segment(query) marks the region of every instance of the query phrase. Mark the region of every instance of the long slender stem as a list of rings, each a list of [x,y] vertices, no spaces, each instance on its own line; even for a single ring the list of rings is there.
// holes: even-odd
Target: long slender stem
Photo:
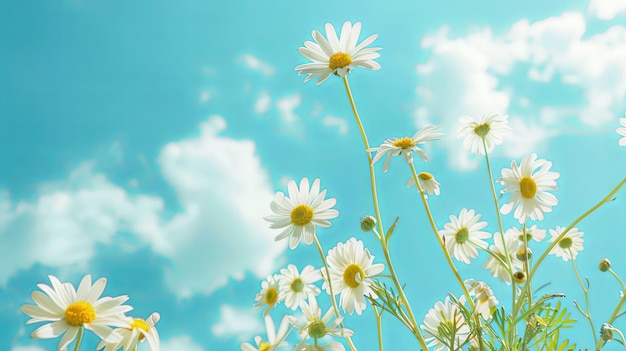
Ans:
[[[330,292],[330,296],[332,304],[336,317],[340,316],[338,308],[336,303],[329,271],[328,265],[325,257],[324,252],[318,239],[316,235],[314,235],[314,240],[323,263],[326,274],[326,277]],[[351,337],[347,336],[346,339],[352,351],[356,351],[356,348],[351,339]],[[343,321],[340,326],[343,328]]]
[[[379,351],[383,351],[382,332],[382,323],[381,319],[383,310],[381,308],[381,312],[379,313],[377,308],[375,307],[374,306],[374,310],[377,326],[377,333],[378,339]]]
[[[615,320],[619,314],[623,306],[626,301],[626,286],[616,273],[609,267],[609,272],[615,277],[620,284],[622,288],[621,297],[612,314],[608,321],[605,323],[612,325]],[[596,350],[600,350],[603,345],[602,339],[596,343]]]
[[[581,278],[576,265],[574,257],[570,260],[572,261],[573,268],[584,295],[585,301],[585,306],[586,310],[584,315],[588,321],[589,321],[594,340],[594,344],[598,343],[597,337],[589,306],[589,301],[588,290],[585,286]],[[570,256],[572,256],[571,251],[570,252]]]
[[[83,330],[83,328],[81,327],[78,332],[78,334],[74,349],[74,351],[76,351],[78,350],[82,340]]]

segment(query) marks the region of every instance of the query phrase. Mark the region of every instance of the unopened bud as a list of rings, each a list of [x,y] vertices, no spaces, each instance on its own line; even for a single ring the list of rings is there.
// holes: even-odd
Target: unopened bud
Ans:
[[[600,271],[605,272],[609,270],[611,265],[611,262],[606,258],[605,258],[600,262],[599,267]]]
[[[368,232],[373,230],[377,224],[377,220],[372,216],[368,216],[361,217],[360,224],[361,228],[364,232]]]
[[[524,271],[518,271],[513,274],[513,278],[515,282],[519,284],[523,283],[526,279],[526,275]]]
[[[516,252],[516,256],[520,261],[525,262],[531,258],[532,258],[532,250],[529,248],[526,249],[526,250],[523,248]]]
[[[600,332],[602,340],[607,341],[609,341],[613,339],[613,327],[610,325],[606,323],[604,323],[601,328]]]

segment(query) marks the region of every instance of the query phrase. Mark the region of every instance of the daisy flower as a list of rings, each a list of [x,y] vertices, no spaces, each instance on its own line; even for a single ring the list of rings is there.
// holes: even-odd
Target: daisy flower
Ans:
[[[251,344],[247,342],[241,343],[241,351],[273,351],[285,344],[285,340],[290,331],[289,326],[290,322],[288,316],[283,317],[280,325],[278,331],[276,331],[274,323],[270,316],[265,316],[265,321],[267,337],[267,340],[263,340],[260,336],[256,336],[254,340],[257,346],[255,347]]]
[[[501,233],[494,233],[494,245],[489,246],[489,250],[500,258],[500,260],[491,255],[488,258],[483,267],[489,270],[492,276],[496,277],[501,281],[505,282],[507,285],[511,285],[511,272],[522,267],[522,262],[515,257],[515,253],[521,248],[523,248],[523,244],[518,239],[509,229],[504,236],[504,242],[503,242]],[[510,258],[512,266],[510,270],[502,262],[507,263],[507,255]],[[504,243],[506,243],[506,256],[505,253],[505,247]]]
[[[420,326],[426,335],[424,339],[428,344],[429,347],[434,347],[434,351],[443,350],[457,350],[465,343],[470,334],[470,329],[465,320],[458,306],[452,302],[449,296],[442,302],[438,301],[433,308],[430,309],[424,319],[424,324]],[[449,342],[454,334],[454,345],[449,345]],[[443,335],[442,330],[450,334]],[[447,341],[444,344],[443,340]]]
[[[56,277],[48,275],[52,286],[41,284],[36,285],[44,292],[34,291],[31,296],[37,305],[21,305],[21,311],[32,318],[26,323],[47,322],[52,322],[41,326],[31,334],[31,338],[54,338],[64,334],[58,345],[58,351],[65,351],[70,343],[75,339],[78,333],[83,327],[92,331],[101,338],[108,336],[111,330],[108,326],[121,327],[126,326],[126,318],[123,313],[130,311],[132,307],[122,304],[128,300],[128,296],[108,297],[100,297],[106,285],[106,278],[100,278],[92,285],[91,275],[85,275],[81,281],[77,291],[71,283],[61,283]]]
[[[439,232],[443,236],[447,250],[452,255],[459,261],[469,264],[471,258],[476,258],[478,254],[477,247],[486,248],[489,244],[483,240],[488,238],[492,235],[481,230],[487,226],[487,222],[478,222],[482,215],[475,215],[473,210],[464,209],[462,209],[458,218],[453,215],[450,216],[450,222],[444,225],[444,229]]]
[[[508,124],[508,116],[502,116],[495,114],[487,114],[482,117],[480,121],[476,122],[473,118],[466,116],[460,117],[461,128],[458,136],[464,138],[463,147],[472,153],[485,155],[485,146],[489,154],[495,146],[502,143],[503,137],[511,133],[511,129]],[[483,147],[483,139],[485,144]]]
[[[510,169],[502,169],[501,176],[498,180],[504,187],[501,193],[512,192],[510,202],[502,206],[501,211],[502,214],[508,214],[517,206],[513,216],[522,224],[529,218],[533,220],[543,220],[543,216],[544,212],[551,212],[553,206],[557,205],[558,201],[555,196],[546,191],[557,190],[556,180],[561,175],[557,172],[548,171],[553,163],[542,159],[537,160],[537,155],[533,153],[522,160],[519,168],[514,160]]]
[[[618,144],[621,146],[626,146],[626,118],[620,118],[620,123],[622,126],[622,128],[617,128],[616,130],[617,134],[621,135],[623,137],[619,140]]]
[[[440,186],[439,188],[440,183],[436,180],[432,174],[427,172],[420,172],[417,177],[419,180],[423,191],[430,195],[434,194],[436,195],[440,195]],[[407,187],[415,185],[415,180],[412,176],[407,183]]]
[[[574,260],[579,252],[583,250],[583,245],[584,239],[581,237],[585,234],[583,232],[579,232],[577,228],[571,228],[558,242],[558,244],[553,247],[550,253],[562,258],[565,262],[570,259]],[[550,229],[549,231],[552,237],[548,242],[554,242],[563,232],[566,229],[557,225],[556,230]]]
[[[138,318],[129,318],[126,326],[121,328],[116,328],[109,335],[99,343],[96,349],[99,350],[103,348],[105,349],[102,351],[115,351],[123,347],[123,351],[135,350],[138,343],[147,340],[151,351],[159,351],[160,347],[159,336],[155,324],[159,321],[160,317],[159,313],[153,313],[145,320]]]
[[[356,45],[361,31],[361,22],[356,22],[353,27],[350,22],[345,22],[342,27],[340,38],[338,38],[333,25],[328,22],[325,27],[327,38],[324,37],[319,31],[315,30],[311,33],[315,42],[305,41],[304,46],[299,48],[299,52],[305,57],[313,62],[300,65],[294,68],[299,71],[299,75],[307,74],[305,82],[314,77],[318,77],[317,84],[321,84],[332,74],[342,77],[345,77],[350,71],[356,67],[362,67],[374,70],[380,69],[380,65],[373,60],[381,55],[376,52],[382,48],[365,48],[369,45],[377,38],[376,34],[370,36],[358,45]]]
[[[336,247],[330,250],[327,259],[330,276],[330,282],[332,285],[334,294],[341,294],[340,299],[340,303],[343,310],[351,315],[355,311],[359,316],[366,307],[365,296],[369,295],[376,296],[371,287],[373,281],[369,278],[382,272],[384,268],[383,264],[372,264],[374,257],[370,254],[369,250],[365,249],[362,241],[358,241],[353,237],[348,240],[345,244],[339,242]],[[328,279],[325,279],[323,286],[330,295],[330,287],[328,284]]]
[[[546,234],[546,230],[540,229],[535,225],[531,227],[526,229],[526,241],[527,243],[533,240],[537,242],[541,241],[545,238]],[[523,244],[524,240],[524,236],[522,232],[519,228],[513,227],[507,230],[507,234],[513,235],[513,236],[517,237],[519,241]]]
[[[442,133],[434,133],[434,131],[440,127],[434,126],[428,126],[414,133],[412,138],[407,137],[399,138],[393,137],[386,140],[378,147],[368,149],[367,152],[372,152],[377,151],[371,163],[375,163],[381,158],[386,155],[387,157],[383,166],[383,170],[385,173],[388,169],[389,159],[393,156],[402,155],[406,162],[410,164],[413,162],[413,150],[421,156],[424,161],[428,161],[428,157],[424,151],[418,146],[429,141],[438,140]]]
[[[337,218],[338,214],[337,210],[332,209],[336,202],[335,198],[325,199],[326,190],[320,191],[320,180],[316,179],[310,189],[308,178],[303,178],[300,182],[300,188],[297,187],[295,181],[290,181],[288,185],[289,197],[286,197],[284,193],[277,192],[271,204],[272,215],[264,217],[270,223],[270,229],[285,228],[282,232],[275,237],[276,241],[284,239],[290,236],[289,245],[291,249],[295,249],[302,239],[307,245],[313,242],[316,231],[316,226],[324,227],[328,227],[332,224],[327,219]]]
[[[499,302],[498,301],[493,293],[492,289],[485,283],[480,281],[476,281],[472,279],[468,279],[464,281],[465,286],[467,287],[470,294],[475,297],[475,304],[474,313],[479,314],[486,320],[490,318],[491,314],[491,308],[496,306]]]
[[[328,309],[326,313],[322,316],[321,309],[318,305],[315,297],[310,297],[308,301],[301,304],[300,306],[305,318],[304,322],[299,322],[295,317],[290,316],[291,323],[299,330],[299,334],[304,339],[296,346],[295,350],[299,350],[306,346],[305,341],[310,337],[317,341],[326,336],[348,337],[353,335],[353,331],[339,326],[343,320],[343,316],[338,316],[333,321],[334,311],[332,307]]]
[[[262,282],[262,287],[261,291],[257,294],[255,298],[256,302],[254,306],[259,310],[265,307],[264,316],[266,316],[280,301],[282,297],[279,293],[280,286],[278,281],[275,276],[268,276],[266,280]]]
[[[291,263],[287,268],[282,268],[281,273],[277,278],[280,283],[280,294],[283,298],[287,307],[295,311],[304,300],[310,296],[316,296],[320,294],[320,289],[312,283],[314,283],[322,278],[319,270],[315,269],[312,265],[307,265],[299,274],[297,267]]]

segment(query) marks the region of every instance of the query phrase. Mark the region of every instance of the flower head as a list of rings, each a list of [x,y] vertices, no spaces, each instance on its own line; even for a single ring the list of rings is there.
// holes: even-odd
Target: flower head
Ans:
[[[546,229],[539,229],[536,224],[532,226],[525,229],[526,237],[526,242],[528,243],[532,240],[539,242],[545,238],[546,234]],[[507,234],[509,234],[516,237],[521,244],[523,245],[524,240],[524,236],[521,230],[517,227],[513,227],[507,230]]]
[[[334,294],[341,294],[340,299],[340,303],[343,310],[351,315],[355,311],[359,316],[366,306],[365,297],[369,295],[375,296],[371,286],[373,282],[370,278],[382,272],[384,268],[383,264],[373,264],[374,256],[370,254],[369,250],[365,249],[362,241],[358,241],[354,238],[350,238],[345,244],[339,242],[336,247],[330,250],[327,259],[329,267],[330,279],[333,289]],[[327,278],[323,285],[330,295],[330,288]]]
[[[418,146],[429,141],[438,140],[442,133],[434,133],[434,131],[440,127],[434,126],[427,126],[414,134],[411,138],[407,137],[399,138],[393,137],[386,140],[378,147],[368,149],[367,151],[372,152],[377,151],[372,161],[374,163],[387,154],[387,157],[383,166],[383,170],[385,173],[388,169],[388,164],[391,157],[392,156],[402,155],[406,162],[410,164],[413,162],[413,150],[421,156],[424,161],[428,161],[428,157],[424,151]]]
[[[492,275],[508,285],[511,283],[511,271],[522,267],[522,262],[516,258],[515,254],[519,248],[523,246],[514,234],[513,235],[510,228],[504,235],[504,241],[502,240],[502,236],[499,232],[494,234],[494,244],[489,247],[490,251],[500,259],[490,255],[483,267],[489,270]],[[507,265],[502,264],[507,262],[507,255],[512,265],[511,270],[507,269]]]
[[[455,350],[460,349],[460,346],[465,343],[470,334],[470,329],[465,320],[458,306],[450,300],[449,296],[442,302],[438,301],[433,308],[430,309],[424,319],[424,323],[421,327],[425,334],[425,341],[429,343],[428,346],[433,347],[435,351],[442,350]],[[454,335],[454,346],[448,344]],[[443,340],[447,341],[445,344]]]
[[[553,248],[550,253],[554,254],[558,257],[562,257],[564,261],[568,261],[570,259],[575,259],[579,251],[583,251],[583,245],[584,239],[581,237],[585,234],[583,232],[579,232],[577,228],[572,228],[563,236]],[[550,229],[549,231],[552,237],[548,242],[554,242],[563,232],[566,229],[557,225],[556,230]]]
[[[470,258],[475,258],[478,256],[477,247],[485,248],[489,245],[483,240],[488,238],[492,235],[480,230],[487,226],[487,222],[479,222],[481,215],[475,215],[473,210],[462,209],[458,218],[453,215],[450,216],[450,222],[444,225],[444,229],[439,232],[444,238],[446,247],[448,251],[452,255],[458,260],[468,264],[470,263]]]
[[[129,318],[126,326],[124,327],[114,329],[109,335],[98,344],[97,349],[99,350],[103,348],[105,349],[102,351],[115,351],[123,347],[123,351],[134,350],[136,345],[140,342],[147,340],[151,351],[160,351],[160,345],[159,336],[155,324],[159,321],[160,317],[159,313],[153,313],[145,320],[137,318]]]
[[[422,172],[417,175],[418,179],[424,192],[431,195],[440,195],[440,184],[434,177],[431,173],[427,172]],[[407,187],[415,185],[415,180],[412,176],[407,182]]]
[[[496,180],[504,186],[502,193],[511,192],[510,202],[502,206],[501,213],[508,214],[517,206],[514,217],[524,224],[528,217],[533,220],[543,220],[543,212],[551,212],[553,206],[557,205],[558,201],[555,196],[546,191],[557,190],[556,180],[561,175],[557,172],[553,172],[549,171],[552,163],[543,159],[537,160],[537,155],[533,153],[522,160],[519,168],[514,160],[510,169],[503,169],[501,173],[502,176]]]
[[[267,337],[267,340],[263,340],[260,336],[256,336],[254,340],[257,346],[257,348],[247,342],[241,343],[241,351],[273,351],[284,344],[286,338],[290,331],[289,326],[290,322],[288,316],[283,317],[280,325],[278,331],[276,331],[274,323],[270,316],[265,316],[265,321]]]
[[[338,214],[337,210],[332,209],[336,202],[335,198],[325,199],[326,190],[320,191],[320,180],[316,179],[310,189],[308,178],[303,178],[300,182],[300,188],[297,187],[295,181],[290,181],[288,185],[289,197],[287,197],[281,192],[277,192],[270,206],[273,214],[264,218],[271,223],[269,228],[285,228],[282,232],[275,237],[276,241],[284,239],[290,236],[289,245],[291,249],[295,249],[302,239],[307,245],[313,242],[316,231],[316,226],[324,227],[328,227],[332,224],[327,219],[337,218]]]
[[[286,268],[280,270],[281,274],[277,278],[280,283],[280,294],[285,301],[285,305],[293,310],[295,310],[304,300],[310,296],[316,296],[320,294],[320,289],[316,286],[313,283],[321,279],[320,271],[316,269],[311,265],[307,265],[300,274],[295,265],[291,264]]]
[[[356,67],[362,67],[374,70],[380,69],[380,65],[373,60],[381,55],[376,52],[382,48],[365,48],[377,38],[376,34],[370,36],[356,46],[361,30],[361,22],[356,22],[353,27],[350,22],[345,22],[342,27],[340,38],[338,38],[334,26],[328,22],[325,27],[327,38],[324,37],[319,31],[315,30],[311,33],[315,42],[305,41],[304,46],[299,48],[299,52],[304,56],[314,62],[300,65],[296,67],[300,75],[307,74],[305,81],[318,76],[317,84],[321,84],[332,74],[342,77],[346,76],[350,71]]]
[[[268,276],[265,281],[262,282],[262,287],[261,291],[257,294],[255,300],[256,300],[255,307],[259,310],[265,307],[264,316],[265,316],[281,301],[283,297],[279,294],[280,287],[279,282],[275,276]]]
[[[508,124],[508,116],[502,116],[495,114],[487,114],[482,117],[480,121],[477,122],[472,118],[468,116],[461,117],[460,120],[462,127],[459,131],[459,137],[464,137],[463,146],[474,154],[485,154],[485,147],[489,153],[493,150],[494,146],[502,143],[503,137],[511,133],[511,129]]]
[[[53,338],[64,334],[59,343],[58,350],[65,351],[70,343],[75,339],[79,331],[83,327],[92,331],[101,338],[108,336],[111,330],[108,326],[121,327],[126,326],[127,319],[123,313],[130,311],[133,307],[121,304],[128,300],[128,296],[108,297],[100,297],[106,285],[106,278],[100,278],[92,285],[91,275],[84,276],[77,290],[69,283],[61,283],[55,276],[48,276],[53,287],[43,284],[36,285],[44,292],[34,291],[31,296],[37,305],[22,305],[21,311],[33,318],[26,323],[51,322],[41,326],[31,334],[31,338]]]
[[[475,297],[475,304],[474,313],[479,314],[486,320],[490,318],[491,314],[491,308],[496,306],[499,302],[498,301],[493,293],[492,289],[485,283],[481,281],[476,281],[472,279],[468,279],[464,281],[465,286],[467,287],[470,294]]]
[[[339,326],[343,320],[342,316],[336,317],[333,321],[334,311],[332,307],[322,316],[321,309],[318,305],[315,297],[311,297],[308,301],[301,304],[300,306],[305,318],[305,322],[300,322],[295,319],[295,317],[291,317],[292,324],[298,329],[302,339],[299,345],[294,349],[299,350],[305,347],[305,342],[309,337],[318,340],[326,336],[348,337],[353,335],[353,331]]]
[[[626,146],[626,118],[620,118],[620,123],[622,126],[622,128],[617,128],[616,130],[617,134],[621,135],[623,137],[619,140],[618,144],[621,146]]]

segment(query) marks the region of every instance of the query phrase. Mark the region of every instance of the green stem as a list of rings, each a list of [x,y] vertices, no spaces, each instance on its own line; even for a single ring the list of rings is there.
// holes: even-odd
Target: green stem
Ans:
[[[377,325],[377,333],[378,339],[379,351],[383,351],[382,332],[382,326],[381,317],[383,309],[379,314],[377,307],[373,307],[374,311]]]
[[[620,312],[626,300],[626,286],[616,273],[609,267],[609,272],[615,277],[620,284],[622,288],[622,292],[621,297],[613,312],[611,316],[607,322],[607,324],[612,325]],[[600,350],[604,344],[601,340],[596,343],[596,350]]]
[[[594,340],[594,344],[598,344],[598,341],[594,325],[592,320],[591,311],[589,307],[589,301],[588,290],[585,286],[580,276],[576,265],[575,260],[571,254],[571,250],[569,250],[571,259],[575,274],[583,292],[585,300],[585,306],[586,310],[584,314],[583,314],[587,319],[589,321]]]
[[[74,351],[76,351],[78,350],[82,340],[83,331],[83,327],[82,326],[79,330],[77,338],[74,349]]]
[[[318,239],[316,234],[314,236],[314,240],[323,263],[326,274],[326,277],[330,292],[330,296],[335,315],[337,319],[340,315],[335,299],[335,295],[333,291],[329,270],[325,256],[324,252]],[[351,337],[347,336],[346,339],[352,351],[356,351],[356,348],[351,339]],[[343,322],[339,325],[343,328],[344,327]]]

